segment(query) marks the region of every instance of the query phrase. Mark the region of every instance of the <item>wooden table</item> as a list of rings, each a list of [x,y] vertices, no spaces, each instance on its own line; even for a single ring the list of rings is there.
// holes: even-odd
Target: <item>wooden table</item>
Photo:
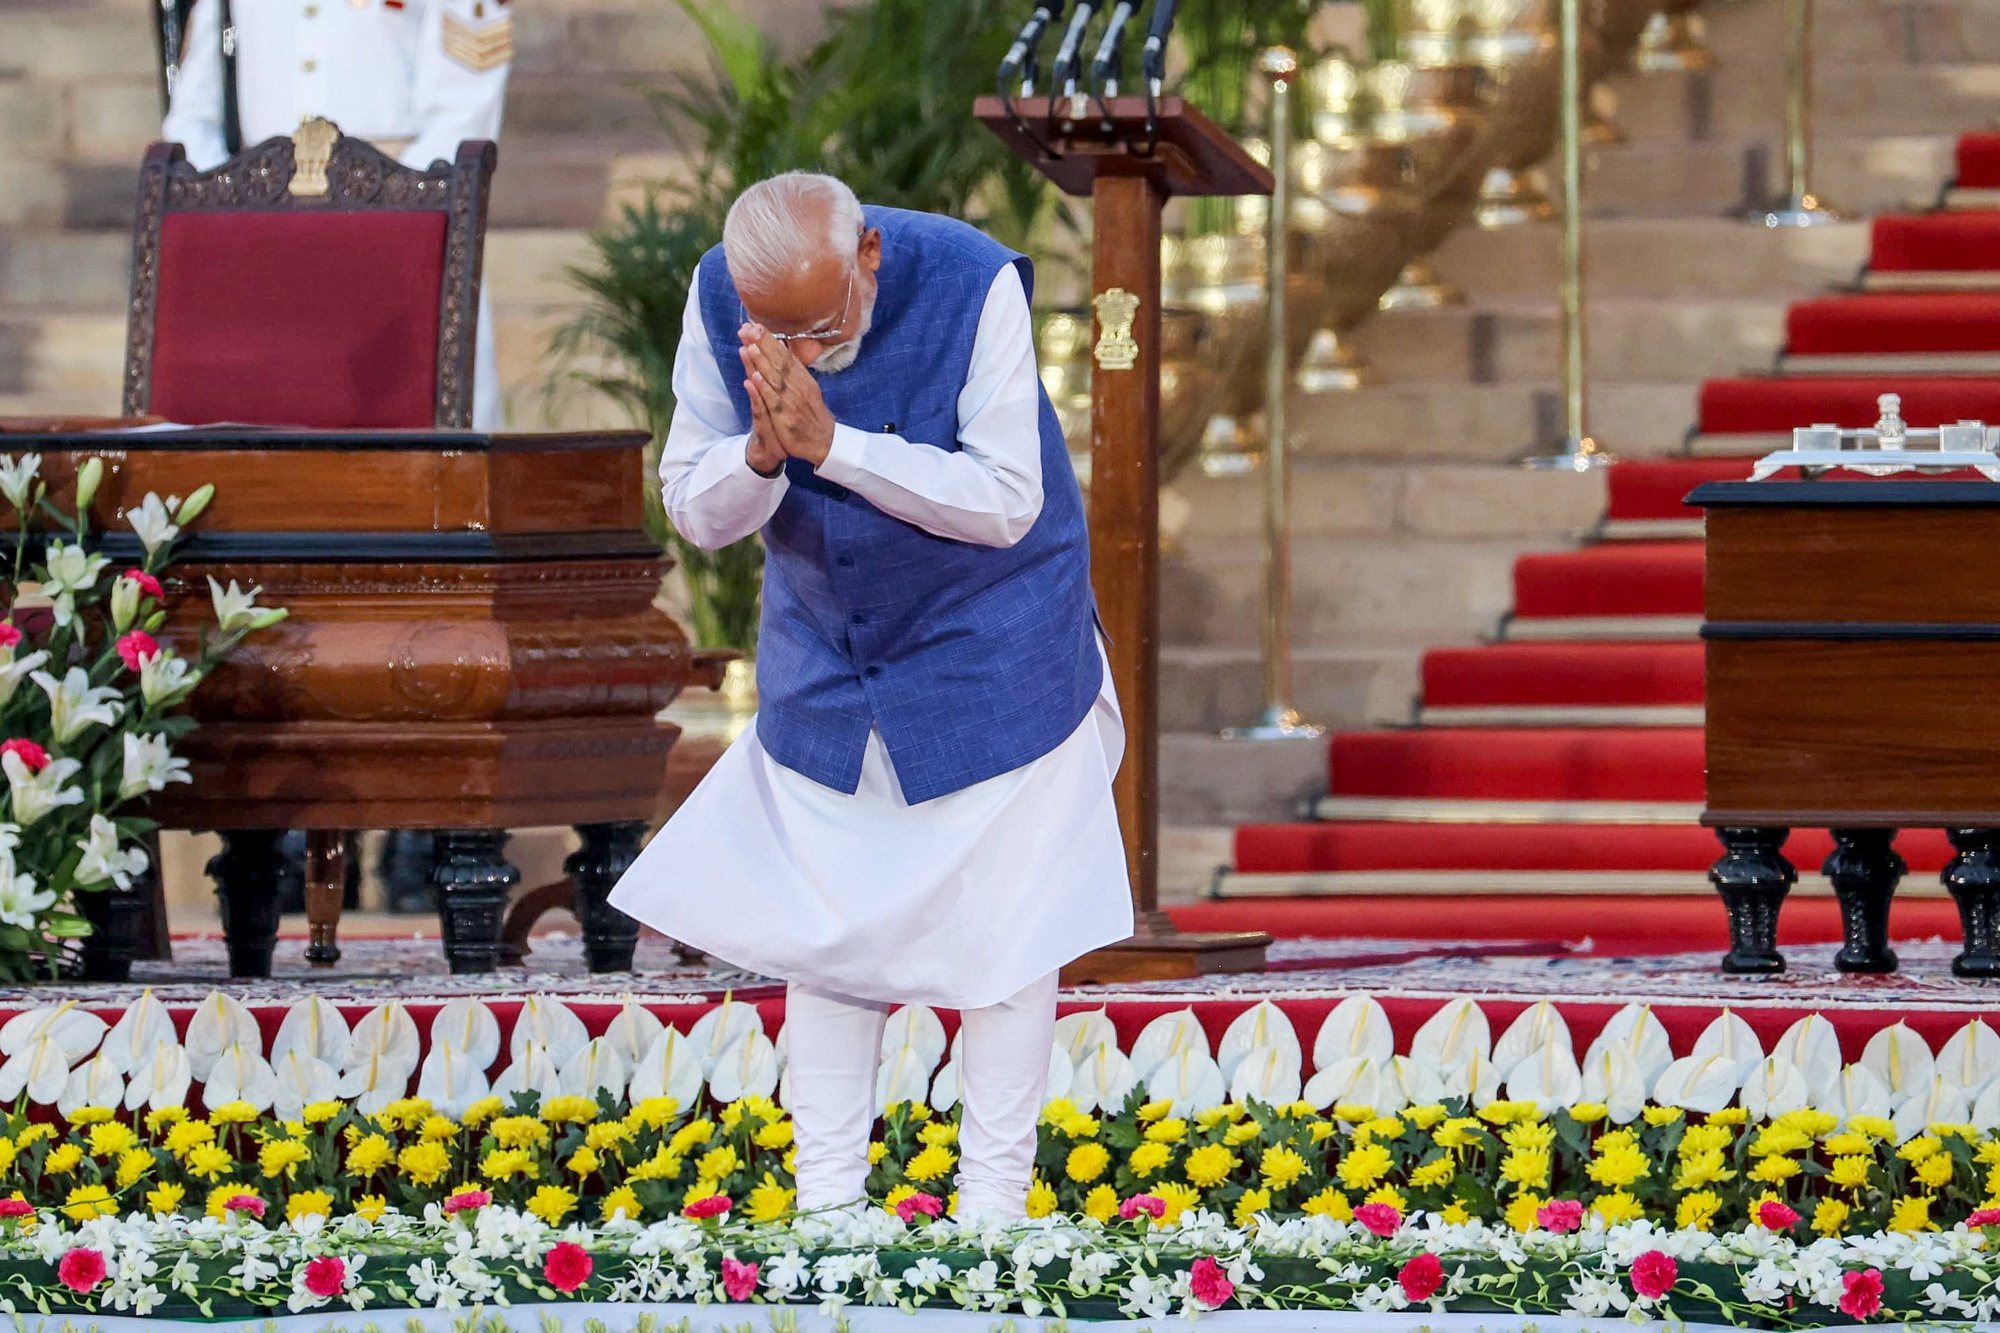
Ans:
[[[169,827],[219,831],[225,847],[208,865],[219,892],[233,975],[268,976],[279,922],[275,886],[286,829],[316,833],[307,872],[312,962],[337,961],[339,832],[351,829],[439,829],[436,871],[445,950],[453,971],[491,971],[498,961],[503,912],[520,875],[504,856],[508,828],[573,824],[583,843],[566,865],[593,969],[629,969],[638,926],[603,901],[655,819],[677,730],[654,715],[708,668],[672,620],[652,605],[667,563],[643,524],[643,433],[498,435],[445,431],[339,432],[208,428],[159,434],[13,430],[0,436],[7,452],[40,451],[57,499],[67,499],[76,466],[92,455],[107,463],[92,515],[115,561],[136,559],[139,547],[123,515],[149,492],[185,495],[211,480],[218,494],[170,573],[169,598],[208,602],[207,578],[262,588],[262,603],[290,608],[289,619],[248,639],[190,701],[200,725],[181,745],[194,781],[154,796],[149,813]],[[169,638],[213,621],[204,605],[172,616]]]
[[[1957,853],[1942,875],[1961,913],[1965,943],[1952,968],[1961,977],[2000,978],[2000,584],[1985,563],[2000,549],[2000,485],[1979,480],[1710,482],[1687,497],[1706,511],[1705,625],[1707,789],[1703,824],[1716,828],[1725,850],[1709,874],[1728,911],[1732,945],[1721,966],[1734,974],[1783,971],[1775,940],[1779,909],[1797,873],[1782,852],[1793,827],[1828,827],[1837,845],[1823,867],[1841,904],[1845,941],[1834,962],[1842,972],[1887,972],[1898,966],[1887,933],[1888,908],[1906,866],[1892,844],[1899,828],[1942,827]]]

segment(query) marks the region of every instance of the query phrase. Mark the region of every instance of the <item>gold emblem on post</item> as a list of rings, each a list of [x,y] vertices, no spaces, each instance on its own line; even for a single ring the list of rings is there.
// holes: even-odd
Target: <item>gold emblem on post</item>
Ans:
[[[1098,368],[1105,370],[1127,370],[1134,366],[1138,352],[1138,345],[1132,333],[1135,314],[1141,302],[1140,297],[1120,287],[1113,287],[1096,296],[1092,302],[1102,331],[1093,351]]]
[[[322,197],[329,193],[328,170],[333,149],[340,133],[333,123],[321,117],[311,117],[304,120],[294,134],[294,169],[289,188],[291,194],[298,197]]]

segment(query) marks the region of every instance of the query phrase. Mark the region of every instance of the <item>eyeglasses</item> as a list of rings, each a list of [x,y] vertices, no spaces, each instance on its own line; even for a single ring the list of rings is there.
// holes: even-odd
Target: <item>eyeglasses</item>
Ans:
[[[792,343],[801,341],[819,343],[823,349],[838,346],[848,340],[845,331],[848,321],[848,312],[853,293],[856,271],[851,267],[838,321],[833,325],[811,331],[787,334],[768,331],[770,337],[788,349]],[[739,300],[739,308],[745,323],[750,322],[747,312]]]

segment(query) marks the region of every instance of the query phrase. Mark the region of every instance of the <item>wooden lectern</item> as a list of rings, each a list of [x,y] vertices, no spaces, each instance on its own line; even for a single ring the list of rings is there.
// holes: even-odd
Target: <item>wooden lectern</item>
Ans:
[[[1093,199],[1093,299],[1098,331],[1092,377],[1092,463],[1089,517],[1094,583],[1127,730],[1127,752],[1115,788],[1132,881],[1138,929],[1131,939],[1084,957],[1063,971],[1066,981],[1116,981],[1262,969],[1270,937],[1261,933],[1180,933],[1158,906],[1158,458],[1161,212],[1168,196],[1270,194],[1273,176],[1218,127],[1180,98],[1149,99],[1131,94],[1080,107],[1066,98],[1052,117],[1049,99],[1038,97],[1007,104],[993,95],[977,99],[973,113],[1022,157],[1069,194]]]

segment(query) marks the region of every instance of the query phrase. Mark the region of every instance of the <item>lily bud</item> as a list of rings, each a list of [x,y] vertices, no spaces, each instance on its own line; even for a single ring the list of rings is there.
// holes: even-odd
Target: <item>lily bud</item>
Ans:
[[[268,628],[287,618],[288,608],[263,608],[255,611],[249,619],[249,628],[254,631]]]
[[[209,505],[215,495],[215,486],[211,483],[204,483],[183,502],[174,513],[173,520],[177,525],[184,527],[193,522]]]
[[[103,470],[102,458],[93,456],[84,463],[78,472],[76,486],[76,507],[79,515],[87,512],[100,486]]]
[[[142,593],[140,586],[135,580],[121,577],[112,581],[110,606],[113,623],[117,632],[122,635],[131,625],[137,614]]]
[[[164,624],[168,616],[164,609],[159,609],[148,615],[142,626],[149,632],[157,632]]]

